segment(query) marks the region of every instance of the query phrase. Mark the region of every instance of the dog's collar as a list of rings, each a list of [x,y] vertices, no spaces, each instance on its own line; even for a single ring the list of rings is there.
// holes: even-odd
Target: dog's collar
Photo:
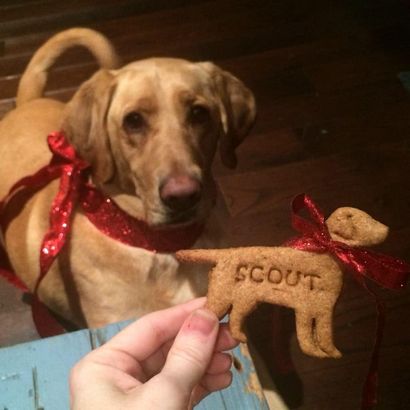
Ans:
[[[50,211],[50,228],[45,236],[42,251],[52,255],[60,250],[70,229],[72,213],[77,203],[81,205],[82,211],[97,229],[106,235],[127,245],[157,252],[171,253],[181,249],[192,247],[195,242],[203,231],[203,225],[198,223],[164,229],[151,228],[148,224],[130,215],[120,208],[111,198],[89,183],[89,179],[91,172],[91,166],[80,157],[62,132],[53,132],[48,137],[48,145],[53,155],[50,163],[31,176],[23,178],[13,186],[7,198],[1,203],[5,216],[1,221],[3,232],[12,218],[17,214],[16,210],[23,205],[21,198],[40,189],[53,180],[59,178],[60,182],[58,193],[54,199]]]

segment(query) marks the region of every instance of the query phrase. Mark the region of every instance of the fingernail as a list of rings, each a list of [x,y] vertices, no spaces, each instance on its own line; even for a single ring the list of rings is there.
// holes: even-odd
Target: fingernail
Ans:
[[[212,332],[218,324],[218,320],[215,314],[208,310],[204,309],[199,309],[194,311],[191,316],[186,323],[184,327],[186,331],[195,332],[201,333],[202,335],[207,336],[212,333]]]

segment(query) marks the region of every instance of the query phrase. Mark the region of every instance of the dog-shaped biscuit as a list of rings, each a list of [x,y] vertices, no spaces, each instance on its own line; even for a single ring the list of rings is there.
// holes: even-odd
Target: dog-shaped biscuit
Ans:
[[[209,274],[208,307],[221,318],[230,311],[230,327],[233,337],[242,342],[247,341],[242,329],[244,318],[262,302],[281,305],[295,309],[297,337],[301,348],[308,355],[319,357],[340,357],[342,353],[334,346],[332,326],[333,310],[342,288],[343,280],[341,263],[327,253],[317,253],[299,250],[288,247],[244,247],[240,248],[207,250],[203,249],[178,251],[176,255],[180,261],[215,264]],[[345,207],[337,209],[327,220],[326,224],[332,239],[353,246],[370,246],[383,242],[388,234],[388,227],[375,220],[366,213],[358,209]]]

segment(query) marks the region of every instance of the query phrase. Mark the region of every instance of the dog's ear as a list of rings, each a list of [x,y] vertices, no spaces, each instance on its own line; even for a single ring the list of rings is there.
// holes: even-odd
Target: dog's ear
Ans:
[[[107,128],[107,115],[114,89],[114,75],[107,70],[100,70],[92,77],[81,86],[72,99],[67,105],[65,111],[62,124],[62,129],[81,157],[91,164],[93,176],[96,182],[103,183],[111,179],[114,173],[114,164],[111,152]]]
[[[249,132],[254,123],[256,115],[256,105],[253,93],[237,78],[228,72],[223,70],[212,63],[208,62],[197,63],[201,67],[208,73],[215,86],[216,92],[218,93],[219,107],[223,130],[223,134],[220,140],[220,153],[223,163],[230,168],[234,168],[238,162],[235,154],[235,150],[244,139]]]

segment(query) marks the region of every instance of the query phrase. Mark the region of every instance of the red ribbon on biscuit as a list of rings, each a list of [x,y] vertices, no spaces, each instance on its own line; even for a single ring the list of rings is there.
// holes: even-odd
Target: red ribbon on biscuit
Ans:
[[[400,259],[394,258],[387,255],[370,251],[366,249],[353,247],[338,241],[332,240],[323,215],[311,198],[305,194],[300,194],[292,201],[292,226],[303,235],[288,241],[283,245],[302,250],[311,251],[320,253],[329,252],[345,265],[352,269],[357,280],[362,283],[364,277],[373,280],[383,287],[389,289],[400,289],[404,287],[407,281],[410,270],[410,266]],[[311,222],[298,214],[303,210],[306,210],[311,219]]]
[[[332,239],[325,222],[325,217],[311,198],[305,194],[300,194],[292,201],[292,226],[302,235],[287,241],[282,245],[301,250],[321,253],[328,252],[350,269],[356,279],[374,298],[378,311],[376,337],[368,372],[362,394],[362,410],[372,409],[377,404],[378,366],[379,350],[383,336],[385,319],[385,303],[367,286],[366,279],[370,279],[385,288],[395,290],[403,288],[407,282],[410,271],[410,266],[402,260],[361,248],[354,248],[348,245]],[[303,211],[307,211],[309,219],[304,218],[299,214]]]

